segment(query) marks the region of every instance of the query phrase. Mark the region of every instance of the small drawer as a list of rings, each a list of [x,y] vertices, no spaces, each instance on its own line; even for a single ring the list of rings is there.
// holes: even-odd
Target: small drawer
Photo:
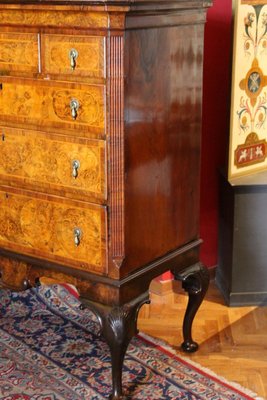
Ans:
[[[33,33],[0,33],[0,74],[12,74],[13,72],[38,73],[39,68],[38,57],[38,35]]]
[[[0,91],[0,107],[1,111],[0,120],[15,124],[23,124],[26,126],[37,128],[47,127],[59,129],[68,135],[73,135],[73,131],[76,131],[77,136],[103,138],[105,129],[105,85],[78,85],[63,83],[55,81],[42,81],[0,77],[1,88]]]
[[[105,78],[105,38],[100,36],[73,36],[51,35],[46,34],[42,36],[43,62],[43,73],[48,74],[63,75],[67,75],[73,78],[78,77]]]
[[[49,260],[83,270],[103,274],[106,270],[106,236],[105,217],[106,211],[104,207],[99,206],[88,203],[70,202],[62,198],[38,195],[38,197],[18,191],[5,191],[1,188],[0,193],[0,244],[2,248],[18,251],[24,254]]]
[[[10,184],[15,184],[21,187],[31,188],[44,192],[57,193],[62,194],[76,198],[92,198],[92,200],[104,200],[106,196],[105,159],[105,142],[98,140],[81,139],[78,143],[70,138],[68,142],[63,136],[35,131],[28,131],[20,129],[14,129],[6,127],[0,127],[0,178]]]

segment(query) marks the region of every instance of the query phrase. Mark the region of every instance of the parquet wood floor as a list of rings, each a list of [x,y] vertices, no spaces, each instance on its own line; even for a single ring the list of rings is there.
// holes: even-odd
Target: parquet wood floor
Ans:
[[[224,303],[223,299],[214,282],[212,281],[206,297],[195,318],[193,328],[193,338],[201,345],[196,353],[186,355],[189,358],[228,380],[235,382],[255,392],[260,396],[267,400],[267,307],[227,307]],[[180,354],[185,355],[179,347],[182,340],[182,334],[181,330],[183,317],[187,303],[187,294],[183,291],[179,282],[174,282],[174,291],[162,296],[151,293],[151,304],[143,306],[139,313],[138,324],[139,330],[149,335],[165,341]]]

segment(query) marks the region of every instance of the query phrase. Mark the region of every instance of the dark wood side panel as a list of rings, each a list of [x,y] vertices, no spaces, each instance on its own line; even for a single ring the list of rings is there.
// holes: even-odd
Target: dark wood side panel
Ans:
[[[199,175],[200,151],[202,85],[203,35],[203,24],[193,24],[194,16],[192,13],[192,25],[156,27],[148,30],[144,29],[127,30],[126,41],[125,67],[126,71],[125,92],[125,218],[126,258],[121,270],[122,277],[135,269],[197,238],[199,226]],[[199,16],[199,9],[194,15]]]

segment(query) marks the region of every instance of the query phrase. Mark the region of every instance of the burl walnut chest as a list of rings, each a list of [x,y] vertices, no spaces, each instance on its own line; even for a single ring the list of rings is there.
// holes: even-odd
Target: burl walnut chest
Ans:
[[[138,310],[148,299],[149,285],[152,279],[170,269],[190,295],[184,322],[184,350],[193,351],[198,347],[191,337],[192,321],[208,287],[208,272],[199,262],[199,181],[202,83],[203,31],[209,1],[197,0],[95,0],[29,0],[0,0],[0,266],[3,285],[18,290],[37,284],[42,277],[75,284],[85,305],[90,306],[99,318],[103,334],[110,347],[112,362],[112,399],[123,399],[121,377],[124,354],[136,328]]]

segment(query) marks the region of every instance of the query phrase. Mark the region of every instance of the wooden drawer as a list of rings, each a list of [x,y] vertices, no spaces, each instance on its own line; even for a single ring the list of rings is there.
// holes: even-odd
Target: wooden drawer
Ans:
[[[0,121],[6,121],[19,125],[34,126],[34,128],[48,127],[63,130],[65,134],[72,135],[74,130],[78,136],[96,137],[100,138],[104,137],[105,123],[104,108],[105,100],[105,89],[104,85],[82,85],[67,83],[33,80],[0,77],[1,88],[0,93],[0,108],[1,110]]]
[[[71,202],[58,197],[42,196],[35,197],[14,189],[6,191],[4,187],[0,189],[0,243],[1,247],[37,257],[64,264],[83,270],[99,273],[105,273],[106,258],[105,254],[106,236],[105,218],[106,212],[104,207],[99,206],[88,203]]]
[[[0,178],[6,180],[7,184],[15,184],[21,187],[31,188],[39,191],[62,194],[78,198],[84,198],[84,197],[103,200],[106,196],[105,173],[105,142],[98,140],[80,139],[78,143],[71,138],[67,141],[65,136],[33,131],[29,131],[4,127],[0,127],[0,134],[2,139],[0,141]]]
[[[38,35],[34,33],[0,33],[0,74],[11,74],[15,72],[38,73],[39,68],[38,55]]]
[[[120,18],[120,12],[115,14],[114,18],[111,18],[104,5],[103,5],[102,10],[94,11],[84,7],[83,6],[73,12],[67,7],[63,9],[57,6],[51,2],[52,7],[47,4],[49,8],[43,9],[43,4],[35,4],[31,6],[26,4],[15,5],[1,4],[0,7],[0,23],[10,26],[28,26],[37,28],[41,27],[68,28],[77,31],[80,29],[107,29],[112,25],[116,28],[121,28],[122,26],[123,17]],[[12,3],[18,3],[16,0]]]
[[[104,78],[105,74],[105,38],[100,36],[73,36],[51,35],[42,35],[43,63],[42,72],[46,74],[67,75],[74,79],[77,77],[83,77]]]

